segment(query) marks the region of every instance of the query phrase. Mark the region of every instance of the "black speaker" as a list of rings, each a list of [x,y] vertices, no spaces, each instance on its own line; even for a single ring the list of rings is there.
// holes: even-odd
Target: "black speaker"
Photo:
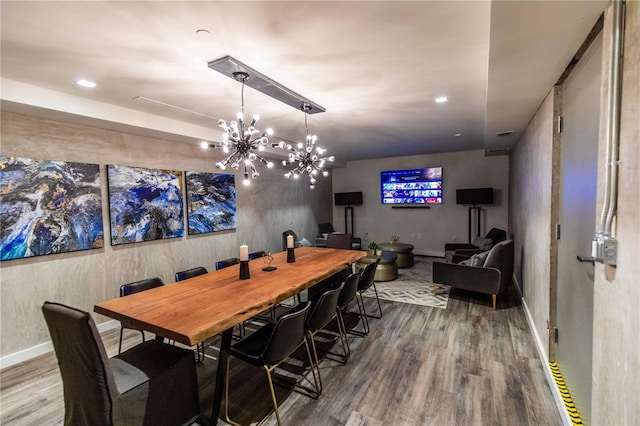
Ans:
[[[348,192],[344,193],[334,193],[334,202],[336,206],[345,205],[345,206],[362,205],[363,203],[363,197],[362,192]]]
[[[474,188],[470,189],[460,189],[456,190],[456,204],[470,204],[474,205],[479,204],[493,204],[493,188]]]

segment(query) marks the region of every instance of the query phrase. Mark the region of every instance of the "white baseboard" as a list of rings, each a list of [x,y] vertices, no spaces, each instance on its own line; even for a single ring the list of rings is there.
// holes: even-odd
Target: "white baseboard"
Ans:
[[[541,360],[544,373],[552,393],[553,398],[561,418],[564,426],[572,426],[572,421],[566,409],[561,395],[557,387],[557,385],[550,368],[548,358],[543,343],[537,330],[525,299],[524,298],[519,284],[515,276],[513,279],[518,291],[520,294],[521,300],[528,324],[533,336],[539,356]]]
[[[53,346],[50,340],[46,342],[42,343],[20,351],[4,356],[0,358],[0,370],[29,360],[36,357],[47,353],[53,351]],[[98,331],[101,333],[116,328],[120,327],[120,322],[115,320],[110,320],[97,325]]]

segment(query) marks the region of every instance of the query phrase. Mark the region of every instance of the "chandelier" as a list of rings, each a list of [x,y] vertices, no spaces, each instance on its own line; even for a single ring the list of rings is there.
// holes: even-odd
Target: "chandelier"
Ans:
[[[305,143],[298,143],[296,147],[281,141],[277,146],[282,149],[287,149],[289,152],[287,160],[283,160],[282,164],[285,166],[296,163],[298,164],[290,171],[284,174],[285,178],[290,178],[292,175],[294,179],[298,179],[303,173],[308,173],[310,182],[310,188],[315,189],[316,177],[320,171],[325,177],[329,174],[327,170],[322,170],[326,162],[332,162],[336,159],[333,156],[327,157],[322,156],[327,150],[315,146],[317,139],[316,135],[310,135],[308,130],[307,119],[311,106],[305,102],[301,108],[305,114],[305,121],[306,139]]]
[[[232,169],[239,170],[241,163],[244,168],[244,172],[243,185],[250,185],[250,177],[254,179],[260,176],[253,162],[258,161],[264,164],[269,168],[274,168],[273,162],[267,160],[255,151],[262,152],[268,144],[268,136],[273,135],[273,131],[270,127],[261,133],[255,126],[260,117],[255,113],[247,126],[244,117],[244,89],[246,80],[249,78],[249,74],[245,72],[234,72],[232,75],[235,80],[242,82],[241,97],[241,110],[237,115],[237,121],[231,121],[228,123],[222,119],[218,120],[218,125],[225,131],[222,136],[221,146],[224,153],[229,155],[215,166],[224,171],[229,163]]]

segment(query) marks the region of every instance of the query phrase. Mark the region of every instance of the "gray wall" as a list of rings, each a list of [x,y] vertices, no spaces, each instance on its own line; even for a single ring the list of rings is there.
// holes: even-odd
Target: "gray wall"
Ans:
[[[114,164],[167,169],[216,172],[215,163],[222,151],[212,149],[204,153],[195,145],[178,143],[8,113],[2,113],[2,155],[100,164],[102,175],[102,187],[105,245],[102,249],[7,261],[0,263],[1,315],[1,338],[0,353],[3,358],[50,340],[39,308],[45,300],[59,301],[91,312],[97,302],[117,297],[119,286],[124,283],[157,275],[167,283],[174,282],[174,272],[201,265],[213,271],[215,261],[238,255],[240,244],[248,244],[250,250],[281,251],[281,233],[290,228],[301,236],[314,237],[318,222],[330,221],[331,178],[319,179],[315,190],[309,190],[306,180],[295,181],[283,179],[283,170],[260,168],[261,175],[249,188],[242,186],[240,174],[236,176],[237,202],[237,230],[115,247],[109,245],[109,222],[105,165]],[[97,316],[97,322],[106,321],[105,317]]]
[[[545,354],[549,351],[548,333],[546,325],[549,318],[550,298],[550,255],[552,222],[551,217],[552,195],[552,161],[554,94],[552,90],[548,95],[528,126],[523,135],[513,150],[510,159],[510,184],[511,192],[509,220],[514,241],[514,276],[530,313]]]
[[[401,242],[414,244],[414,253],[429,255],[444,256],[444,244],[453,240],[454,236],[457,242],[468,242],[468,206],[456,205],[456,189],[467,188],[494,187],[494,205],[482,206],[481,223],[481,233],[485,234],[490,228],[495,227],[507,230],[508,202],[509,198],[508,179],[508,156],[485,157],[482,150],[471,151],[375,159],[348,162],[346,168],[334,169],[333,180],[333,192],[347,192],[362,191],[364,204],[354,207],[354,226],[356,236],[363,237],[367,232],[370,241],[389,242],[391,235],[397,235]],[[381,203],[380,184],[380,171],[427,167],[443,167],[443,203],[427,209],[395,209]],[[344,231],[344,207],[333,206],[333,225],[336,230]]]

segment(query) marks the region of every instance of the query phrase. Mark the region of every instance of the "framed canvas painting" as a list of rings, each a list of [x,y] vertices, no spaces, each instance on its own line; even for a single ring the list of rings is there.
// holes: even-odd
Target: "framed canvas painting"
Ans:
[[[107,169],[109,196],[109,205],[111,232],[111,245],[119,245],[147,241],[180,237],[184,235],[183,197],[181,186],[181,171],[165,170],[113,165],[108,165]]]
[[[185,175],[187,200],[188,231],[189,235],[236,229],[236,203],[235,176],[230,174],[199,172],[191,172],[187,171]]]
[[[0,258],[6,260],[99,248],[104,247],[104,239],[99,165],[93,164],[0,156]]]

